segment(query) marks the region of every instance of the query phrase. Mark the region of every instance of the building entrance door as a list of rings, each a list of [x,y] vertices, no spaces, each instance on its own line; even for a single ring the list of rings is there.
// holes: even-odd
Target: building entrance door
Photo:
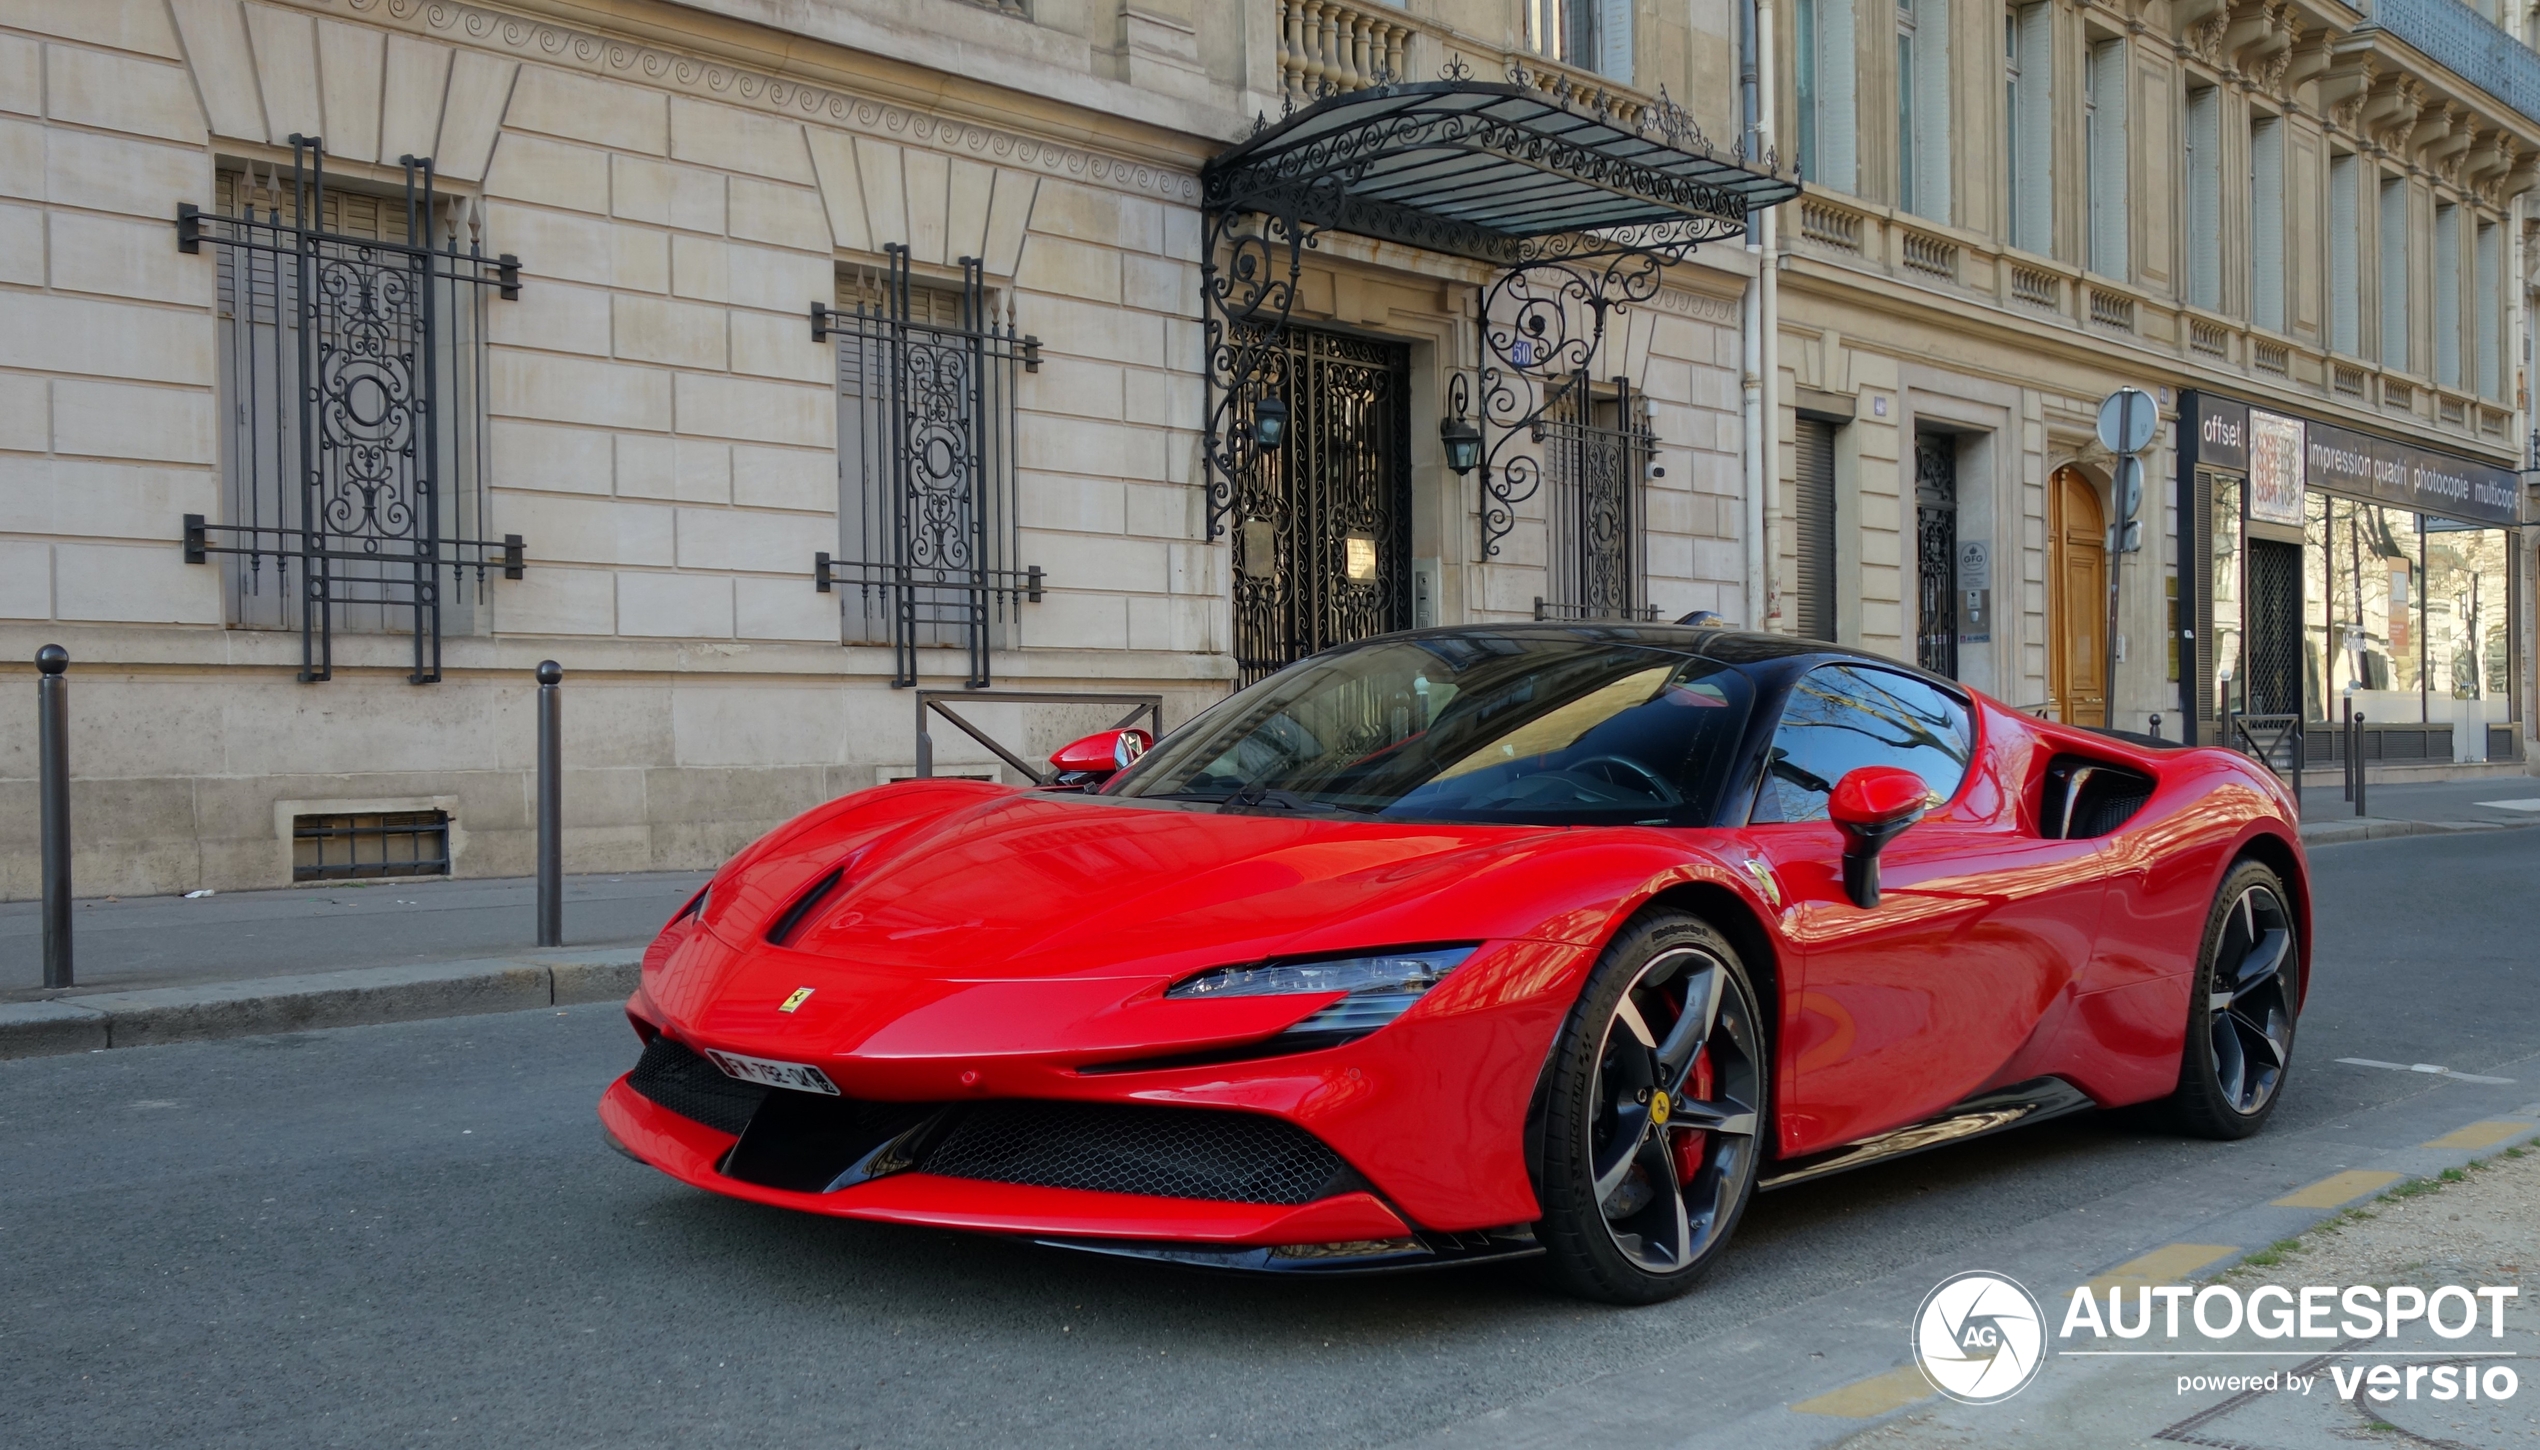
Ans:
[[[1954,679],[1958,672],[1958,625],[1956,576],[1958,544],[1957,439],[1946,434],[1920,433],[1915,438],[1915,485],[1918,597],[1916,662],[1924,669]]]
[[[2050,576],[2053,581],[2053,621],[2050,668],[2059,718],[2067,723],[2095,727],[2107,725],[2103,652],[2107,612],[2107,554],[2104,510],[2096,487],[2077,469],[2067,467],[2056,470],[2049,489]]]
[[[1411,621],[1409,501],[1409,352],[1406,346],[1290,326],[1263,374],[1265,393],[1286,403],[1289,418],[1279,447],[1258,449],[1234,499],[1234,651],[1243,684],[1328,647],[1407,627]]]

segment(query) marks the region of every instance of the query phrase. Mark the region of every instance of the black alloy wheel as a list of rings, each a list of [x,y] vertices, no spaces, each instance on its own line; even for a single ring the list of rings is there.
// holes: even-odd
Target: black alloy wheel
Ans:
[[[2195,980],[2179,1082],[2170,1104],[2183,1129],[2200,1136],[2227,1139],[2249,1136],[2262,1126],[2278,1101],[2290,1067],[2299,998],[2300,957],[2285,885],[2273,871],[2256,861],[2243,861],[2226,877],[2210,916]]]
[[[1730,943],[1706,922],[1664,911],[1643,917],[1621,932],[1591,976],[1556,1050],[1541,1120],[1542,1238],[1552,1272],[1573,1292],[1614,1303],[1650,1303],[1684,1293],[1717,1256],[1754,1190],[1766,1117],[1767,1059],[1757,998]]]

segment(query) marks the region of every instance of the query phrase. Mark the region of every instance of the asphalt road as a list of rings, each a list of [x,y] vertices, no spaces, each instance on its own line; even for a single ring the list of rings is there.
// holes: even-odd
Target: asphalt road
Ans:
[[[1551,1296],[1514,1269],[1308,1285],[1216,1278],[945,1234],[814,1220],[695,1193],[605,1150],[591,1114],[596,1094],[636,1053],[615,1012],[585,1008],[0,1063],[0,1441],[43,1446],[339,1445],[1379,1446],[1596,1378],[1630,1397],[1637,1366],[1678,1355],[1815,1296],[1831,1296],[1982,1231],[2035,1223],[2119,1184],[2184,1171],[2231,1172],[2216,1146],[2168,1138],[2131,1113],[2063,1121],[1770,1196],[1751,1211],[1732,1256],[1694,1296],[1649,1310],[1619,1311]],[[2334,1066],[2345,1055],[2478,1071],[2539,1051],[2540,830],[2339,845],[2317,853],[2322,955],[2279,1128],[2290,1132],[2441,1085],[2425,1076]]]

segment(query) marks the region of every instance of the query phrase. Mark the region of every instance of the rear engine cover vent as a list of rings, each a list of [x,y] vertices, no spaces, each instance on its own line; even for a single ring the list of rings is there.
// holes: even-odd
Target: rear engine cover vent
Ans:
[[[1355,1180],[1335,1152],[1302,1129],[1279,1119],[1232,1111],[1033,1101],[985,1103],[967,1112],[920,1166],[927,1173],[998,1182],[1153,1196],[1282,1205],[1305,1204],[1349,1187]]]
[[[2040,813],[2040,833],[2050,838],[2075,839],[2097,838],[2116,830],[2144,806],[2156,785],[2152,778],[2132,769],[2074,755],[2061,755],[2050,762]]]

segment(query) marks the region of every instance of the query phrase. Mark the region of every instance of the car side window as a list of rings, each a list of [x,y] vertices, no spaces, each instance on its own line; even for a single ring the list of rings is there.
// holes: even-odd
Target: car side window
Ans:
[[[1967,707],[1946,693],[1910,676],[1869,666],[1841,664],[1817,666],[1792,686],[1770,746],[1766,771],[1751,818],[1756,823],[1826,820],[1828,795],[1845,774],[1862,766],[1885,765],[1912,770],[1944,801],[1955,795],[1973,754]]]

